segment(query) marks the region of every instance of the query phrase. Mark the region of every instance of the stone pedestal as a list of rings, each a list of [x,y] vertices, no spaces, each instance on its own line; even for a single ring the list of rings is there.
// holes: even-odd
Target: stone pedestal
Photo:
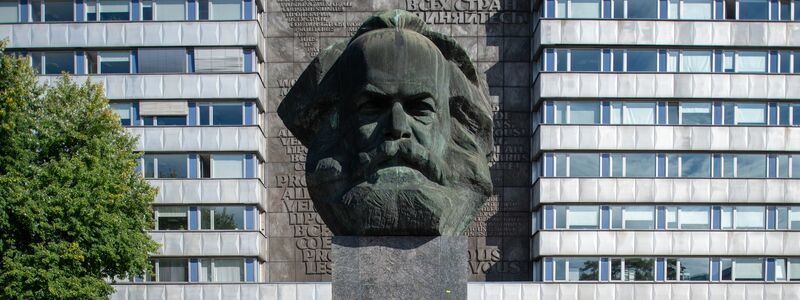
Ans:
[[[357,299],[467,299],[468,262],[467,238],[463,236],[422,237],[402,236],[363,237],[351,236],[334,236],[331,257],[333,265],[332,270],[332,288],[334,300]]]

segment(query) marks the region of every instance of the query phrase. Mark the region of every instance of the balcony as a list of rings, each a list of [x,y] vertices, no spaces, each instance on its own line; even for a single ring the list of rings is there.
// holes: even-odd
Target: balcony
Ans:
[[[260,206],[262,210],[266,208],[266,197],[267,191],[261,180],[257,179],[148,179],[148,183],[160,189],[154,201],[155,204],[170,204],[174,205],[201,204],[250,204]]]
[[[84,83],[87,79],[97,83],[103,83],[105,96],[113,100],[133,99],[137,100],[148,99],[238,99],[258,99],[264,108],[267,94],[259,73],[209,74],[202,74],[192,73],[190,74],[113,74],[79,75],[70,75],[71,79],[78,83]],[[38,76],[39,83],[48,84],[59,79],[60,75]]]
[[[225,151],[248,152],[257,152],[262,159],[266,159],[266,139],[262,130],[257,126],[246,126],[240,127],[197,127],[130,127],[126,130],[138,139],[136,151],[157,152],[166,152],[175,151],[179,152],[192,151],[221,152]]]
[[[711,203],[726,204],[730,203],[757,204],[793,204],[800,203],[800,181],[789,179],[715,179],[655,178],[554,178],[540,177],[534,183],[532,197],[534,207],[544,204],[577,203],[648,203],[683,203],[706,204]]]
[[[193,47],[238,46],[255,47],[262,58],[264,53],[265,40],[259,22],[255,20],[242,20],[238,21],[191,21],[101,22],[39,23],[0,24],[0,39],[10,39],[7,48],[22,48],[26,49],[57,48],[160,47]]]
[[[633,46],[677,46],[718,47],[800,47],[800,24],[792,22],[709,21],[663,20],[588,20],[541,19],[534,33],[534,53],[538,52],[541,47],[563,45],[586,45]]]
[[[800,99],[800,75],[768,74],[694,73],[569,73],[543,72],[535,79],[533,95],[535,107],[544,98],[611,98],[615,99],[636,98],[651,99],[655,98],[700,99],[755,99],[796,100]]]
[[[793,256],[800,252],[800,243],[794,242],[800,239],[800,232],[778,231],[576,231],[540,231],[534,235],[532,253],[533,257],[544,256],[747,256]]]
[[[562,150],[637,151],[790,151],[800,151],[800,127],[782,127],[716,126],[618,125],[547,125],[543,124],[534,132],[532,153],[534,158],[542,151]]]
[[[148,232],[152,239],[161,245],[156,256],[172,257],[175,256],[183,257],[190,256],[229,256],[258,257],[262,260],[266,260],[267,239],[261,232],[255,231],[181,231],[177,232],[159,231]]]

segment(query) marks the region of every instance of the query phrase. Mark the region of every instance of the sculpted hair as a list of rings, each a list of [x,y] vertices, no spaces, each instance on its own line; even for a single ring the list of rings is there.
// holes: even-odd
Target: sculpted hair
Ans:
[[[451,82],[449,105],[452,117],[458,121],[452,133],[459,147],[463,147],[465,151],[483,153],[488,161],[493,151],[492,120],[492,112],[486,85],[477,72],[466,51],[451,37],[431,30],[428,25],[414,14],[400,10],[392,10],[376,14],[364,22],[349,41],[338,43],[320,51],[320,53],[303,73],[279,106],[278,112],[288,129],[307,147],[329,126],[338,119],[336,108],[342,92],[347,93],[336,88],[321,88],[322,82],[329,76],[336,78],[336,74],[328,74],[329,70],[333,73],[347,71],[352,72],[352,66],[346,66],[345,71],[337,67],[337,62],[348,45],[366,33],[377,30],[386,29],[408,30],[418,33],[431,41],[448,61],[452,63],[469,84],[465,85],[458,80]],[[288,119],[283,116],[293,116]],[[326,141],[332,136],[327,136]]]

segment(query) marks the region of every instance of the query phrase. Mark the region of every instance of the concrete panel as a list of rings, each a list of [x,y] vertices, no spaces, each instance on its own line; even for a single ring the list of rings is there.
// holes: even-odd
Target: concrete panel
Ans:
[[[533,95],[534,105],[538,105],[542,99],[559,98],[668,98],[691,99],[760,99],[793,100],[800,99],[800,75],[780,75],[708,73],[704,74],[656,73],[590,73],[540,72],[534,84]]]
[[[154,202],[156,204],[249,204],[260,206],[262,210],[266,209],[266,188],[260,180],[255,179],[153,179],[147,181],[159,190]]]
[[[206,232],[192,231],[175,232],[161,231],[153,231],[148,234],[156,241],[162,244],[157,254],[152,256],[165,256],[169,257],[180,256],[233,256],[258,257],[265,261],[266,258],[266,251],[262,251],[265,244],[266,237],[259,232],[247,231],[210,231]]]
[[[800,232],[728,231],[582,231],[556,230],[540,230],[534,236],[535,244],[540,245],[538,250],[533,252],[540,256],[570,256],[574,255],[589,256],[696,256],[736,256],[740,255],[759,256],[792,256],[797,254],[784,247],[767,247],[769,241],[781,239],[790,241],[800,239]],[[710,246],[722,241],[727,247]],[[659,245],[663,242],[671,245]],[[598,248],[597,243],[602,244]]]
[[[533,203],[535,207],[542,204],[581,203],[700,203],[789,204],[795,204],[800,203],[800,181],[788,179],[721,179],[647,178],[557,178],[540,177],[534,182]]]

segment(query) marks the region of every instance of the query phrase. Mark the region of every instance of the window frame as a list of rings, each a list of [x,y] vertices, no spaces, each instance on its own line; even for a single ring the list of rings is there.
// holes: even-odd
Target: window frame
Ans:
[[[246,229],[247,212],[247,206],[237,205],[207,205],[203,206],[198,206],[197,213],[198,225],[198,229],[193,231],[237,231],[235,232],[244,231],[250,231]],[[242,229],[217,229],[215,216],[217,208],[233,208],[242,209]],[[203,228],[202,224],[203,216],[203,209],[210,211],[209,222],[210,228]]]
[[[187,231],[191,230],[190,227],[189,207],[187,206],[158,205],[153,209],[154,213],[154,231]],[[186,218],[185,229],[161,229],[159,220],[161,212],[159,209],[165,207],[180,208],[184,208]]]
[[[141,158],[142,164],[141,171],[143,175],[147,173],[147,166],[145,158],[149,156],[153,158],[153,177],[143,177],[149,179],[188,179],[192,178],[192,174],[189,172],[190,158],[188,154],[178,153],[156,153],[154,154],[146,154]],[[163,156],[164,155],[181,155],[185,157],[186,169],[187,177],[163,178],[158,177],[158,160],[159,156]]]

